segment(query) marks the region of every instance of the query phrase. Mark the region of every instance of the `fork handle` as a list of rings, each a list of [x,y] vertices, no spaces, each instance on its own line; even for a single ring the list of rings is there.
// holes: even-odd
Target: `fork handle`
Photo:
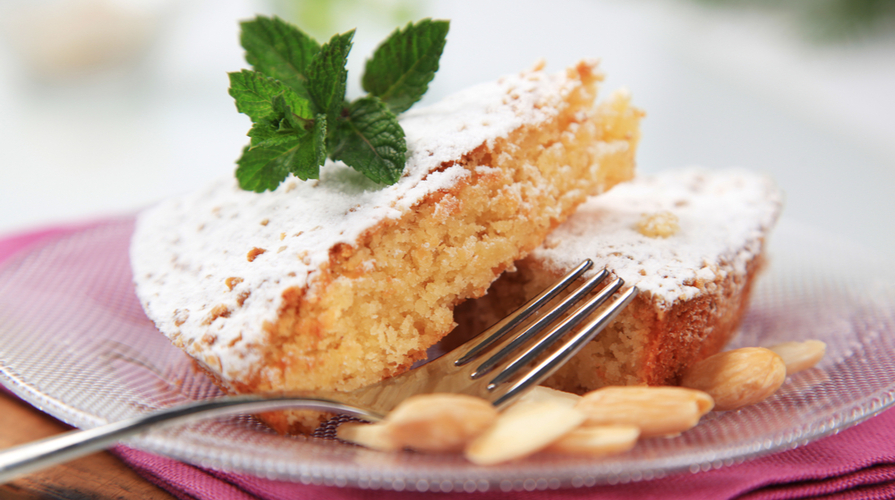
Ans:
[[[288,396],[242,395],[205,400],[158,410],[142,415],[84,430],[75,430],[40,440],[9,448],[0,452],[0,484],[4,484],[19,476],[74,459],[109,447],[122,440],[153,428],[184,423],[195,420],[227,416],[238,414],[256,413],[288,409],[304,409],[348,414],[374,422],[384,418],[380,414],[324,398]]]

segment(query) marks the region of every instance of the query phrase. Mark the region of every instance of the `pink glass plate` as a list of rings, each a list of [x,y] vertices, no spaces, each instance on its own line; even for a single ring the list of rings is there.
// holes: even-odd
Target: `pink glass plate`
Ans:
[[[770,270],[760,279],[752,305],[733,347],[771,344],[787,340],[820,339],[828,344],[828,354],[818,367],[792,376],[772,399],[739,411],[712,413],[697,427],[673,439],[644,439],[631,452],[606,460],[544,455],[497,467],[475,467],[456,455],[381,453],[341,443],[332,438],[333,424],[320,429],[315,437],[281,437],[247,416],[151,432],[128,442],[130,446],[204,466],[308,483],[426,491],[553,488],[623,482],[660,477],[677,470],[704,470],[736,463],[763,454],[795,447],[860,422],[892,405],[895,392],[895,305],[891,265],[828,235],[784,222],[773,235]],[[194,370],[188,357],[169,343],[145,316],[132,290],[128,251],[133,219],[111,220],[52,239],[0,266],[0,382],[28,402],[75,426],[87,428],[164,406],[221,394],[208,378]]]

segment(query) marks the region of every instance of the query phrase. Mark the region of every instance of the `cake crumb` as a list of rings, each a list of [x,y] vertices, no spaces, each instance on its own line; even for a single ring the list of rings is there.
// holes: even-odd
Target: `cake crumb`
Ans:
[[[231,311],[225,304],[220,304],[211,309],[209,316],[203,321],[203,325],[209,325],[217,319],[217,318],[222,317],[226,318],[230,316]]]
[[[243,279],[238,277],[230,277],[225,280],[225,284],[228,288],[231,292],[235,286],[240,283],[243,282]]]
[[[219,356],[208,353],[210,354],[205,354],[204,358],[205,364],[214,370],[220,371],[222,365]]]
[[[249,251],[247,255],[247,259],[249,262],[253,262],[257,256],[258,256],[266,252],[266,250],[261,248],[256,247]]]
[[[645,214],[637,224],[637,230],[645,236],[653,238],[661,237],[666,238],[673,235],[679,231],[679,218],[669,211],[664,211],[651,214]]]
[[[180,326],[186,322],[189,317],[189,309],[182,310],[177,308],[174,312],[174,321],[176,326]]]

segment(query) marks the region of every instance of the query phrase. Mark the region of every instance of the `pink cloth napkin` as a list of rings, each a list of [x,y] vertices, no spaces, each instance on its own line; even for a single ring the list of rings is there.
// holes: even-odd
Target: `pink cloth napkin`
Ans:
[[[365,500],[384,499],[409,500],[432,496],[449,500],[462,500],[657,499],[735,499],[764,500],[809,498],[850,499],[872,499],[895,498],[895,407],[849,429],[799,448],[763,457],[737,465],[694,474],[684,473],[650,481],[554,491],[461,493],[422,493],[367,490],[298,484],[200,468],[123,446],[115,447],[110,451],[148,480],[181,499],[277,499],[296,499]],[[10,256],[44,240],[76,230],[80,227],[69,226],[41,230],[0,238],[0,263]]]

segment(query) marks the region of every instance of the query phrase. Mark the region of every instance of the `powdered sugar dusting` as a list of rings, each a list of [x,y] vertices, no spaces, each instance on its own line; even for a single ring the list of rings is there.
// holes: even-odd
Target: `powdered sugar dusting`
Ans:
[[[692,167],[639,178],[618,185],[603,195],[591,198],[571,217],[550,235],[543,246],[531,255],[556,271],[570,268],[587,258],[594,259],[596,269],[607,268],[626,282],[653,296],[661,306],[669,307],[677,300],[687,300],[697,295],[706,284],[723,279],[729,273],[745,274],[747,263],[761,252],[764,236],[774,224],[782,203],[781,194],[769,177],[742,169],[714,170]],[[677,219],[678,228],[668,237],[649,237],[637,229],[645,215],[672,213]]]
[[[503,137],[523,125],[537,125],[558,113],[563,100],[576,85],[564,73],[553,75],[532,71],[468,89],[432,106],[407,112],[400,119],[407,138],[408,160],[403,177],[396,185],[381,187],[339,162],[327,162],[318,181],[304,182],[291,177],[273,192],[257,193],[240,190],[232,173],[196,193],[164,202],[140,215],[130,251],[137,292],[146,311],[162,332],[227,381],[240,379],[260,361],[256,345],[263,341],[262,324],[276,321],[284,289],[313,287],[314,274],[329,260],[330,249],[339,244],[353,245],[363,233],[386,220],[400,218],[429,194],[450,188],[470,172],[456,162],[477,147]]]

